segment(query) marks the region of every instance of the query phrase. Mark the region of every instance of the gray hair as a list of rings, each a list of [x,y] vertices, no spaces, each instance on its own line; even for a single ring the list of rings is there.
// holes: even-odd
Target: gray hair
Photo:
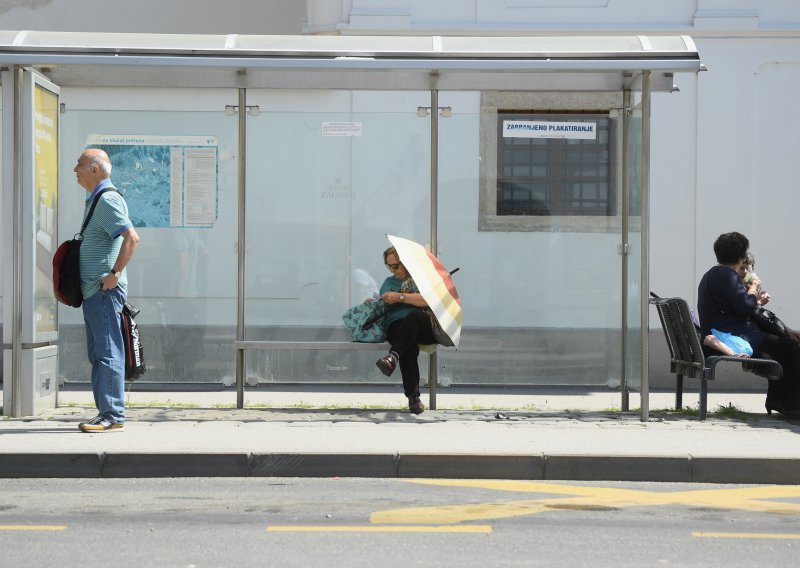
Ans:
[[[101,172],[106,176],[110,176],[112,170],[112,166],[107,154],[102,150],[98,149],[94,149],[94,151],[87,154],[88,158],[87,168],[91,168],[96,165]]]
[[[754,270],[755,262],[753,254],[748,250],[745,256],[745,263],[750,266],[750,270]]]

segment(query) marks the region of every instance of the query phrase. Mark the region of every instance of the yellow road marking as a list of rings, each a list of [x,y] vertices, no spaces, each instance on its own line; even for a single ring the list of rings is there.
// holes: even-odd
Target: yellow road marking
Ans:
[[[610,510],[627,507],[676,505],[681,506],[729,509],[787,515],[800,515],[800,503],[788,503],[770,500],[800,497],[800,486],[767,486],[670,492],[648,491],[588,486],[576,486],[530,481],[476,480],[418,480],[405,480],[411,483],[449,487],[463,487],[521,493],[538,493],[550,496],[539,499],[407,508],[379,511],[371,514],[370,521],[376,524],[453,524],[470,521],[493,520],[557,510]]]
[[[479,533],[486,534],[491,533],[492,529],[489,525],[438,526],[422,526],[418,525],[412,526],[344,526],[288,525],[286,526],[267,526],[267,532],[362,532],[385,533],[389,532],[402,533]]]
[[[0,530],[5,531],[60,531],[65,530],[68,526],[50,525],[0,525]]]
[[[731,538],[754,539],[789,539],[800,540],[800,534],[784,533],[728,533],[706,532],[693,532],[691,536],[703,538]]]

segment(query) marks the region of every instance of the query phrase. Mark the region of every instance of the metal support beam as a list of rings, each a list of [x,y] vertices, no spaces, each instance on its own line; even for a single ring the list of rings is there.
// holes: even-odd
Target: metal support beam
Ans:
[[[5,206],[10,209],[5,211],[5,218],[11,221],[5,233],[10,239],[10,245],[7,249],[11,254],[10,264],[11,274],[5,277],[6,284],[10,284],[10,289],[6,288],[6,313],[4,325],[4,334],[10,337],[10,343],[4,342],[4,347],[11,347],[11,376],[5,376],[6,391],[4,398],[3,413],[7,416],[22,416],[22,380],[20,367],[22,360],[22,162],[23,158],[22,137],[22,67],[14,66],[11,70],[3,72],[3,94],[4,120],[10,121],[4,125],[4,154],[11,157],[9,165],[10,175],[4,174],[4,178],[10,182],[10,187],[5,188]]]
[[[236,342],[245,341],[245,297],[246,289],[245,285],[246,225],[245,205],[246,197],[246,117],[246,89],[240,88],[238,92],[238,158],[237,162],[238,176],[238,198],[237,209],[238,213],[237,260],[237,317]],[[244,348],[237,348],[236,355],[236,380],[237,398],[236,407],[241,410],[244,406],[244,388],[246,364]]]
[[[651,98],[650,83],[651,71],[645,71],[642,75],[642,142],[641,217],[641,242],[640,311],[641,357],[641,422],[649,422],[649,379],[648,374],[649,352],[648,340],[649,330],[649,214],[650,205],[649,200],[650,140],[650,120]]]
[[[630,166],[629,145],[629,123],[631,104],[631,90],[625,90],[623,94],[622,130],[623,134],[622,179],[622,216],[621,239],[621,323],[620,346],[620,374],[621,396],[621,410],[625,412],[629,411],[629,387],[627,377],[628,321],[628,286],[629,270],[628,255],[629,249],[630,181],[628,170]]]
[[[438,253],[438,233],[438,122],[439,116],[438,89],[431,89],[430,154],[430,242],[431,252],[435,257]],[[429,408],[434,411],[437,407],[436,400],[436,392],[438,381],[438,353],[434,350],[429,356]]]

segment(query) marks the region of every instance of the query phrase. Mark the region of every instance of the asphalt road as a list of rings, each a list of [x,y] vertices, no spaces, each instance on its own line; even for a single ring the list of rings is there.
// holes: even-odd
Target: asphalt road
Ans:
[[[83,567],[91,565],[205,567],[215,566],[342,567],[636,566],[740,567],[794,565],[800,545],[800,486],[749,486],[641,483],[605,483],[430,480],[251,478],[175,479],[116,479],[110,480],[28,479],[0,480],[0,566],[38,566]]]

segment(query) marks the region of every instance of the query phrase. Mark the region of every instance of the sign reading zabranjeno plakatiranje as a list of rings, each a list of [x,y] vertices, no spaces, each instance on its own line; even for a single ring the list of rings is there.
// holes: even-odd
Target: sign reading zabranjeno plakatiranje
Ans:
[[[502,137],[527,138],[554,138],[595,140],[597,132],[597,122],[565,122],[543,121],[521,121],[503,120]]]

